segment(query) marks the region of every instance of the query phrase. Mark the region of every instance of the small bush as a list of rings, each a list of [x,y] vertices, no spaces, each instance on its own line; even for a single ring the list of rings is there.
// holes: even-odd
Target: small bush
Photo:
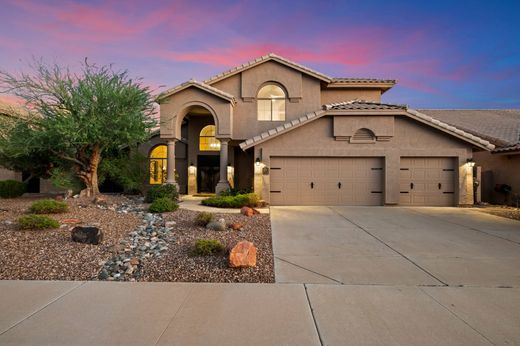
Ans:
[[[13,198],[18,197],[22,195],[26,192],[27,187],[25,183],[13,180],[3,180],[5,181],[0,181],[0,197],[3,198]]]
[[[240,194],[233,196],[222,196],[224,195],[209,198],[201,201],[203,205],[215,207],[220,208],[240,208],[244,206],[254,207],[257,205],[259,198],[255,193],[250,193],[246,194]]]
[[[45,200],[40,200],[33,202],[30,208],[30,212],[36,214],[43,214],[60,213],[68,211],[68,205],[64,202],[62,202],[50,199],[43,199]]]
[[[206,227],[207,224],[213,220],[213,214],[208,212],[202,212],[198,213],[194,221],[196,225],[203,227]]]
[[[159,185],[151,187],[146,193],[145,202],[151,203],[157,199],[167,197],[177,202],[179,195],[176,185],[170,184],[162,184],[164,185]]]
[[[200,239],[196,241],[194,249],[194,254],[200,256],[209,256],[218,254],[223,252],[225,248],[223,244],[220,241],[211,239]]]
[[[59,222],[52,218],[44,215],[37,215],[31,214],[29,215],[21,216],[17,221],[20,229],[47,229],[58,228],[60,227]]]
[[[171,212],[177,210],[179,206],[178,205],[175,201],[170,198],[166,197],[162,197],[164,198],[159,198],[154,200],[150,206],[148,210],[152,213],[156,213]]]

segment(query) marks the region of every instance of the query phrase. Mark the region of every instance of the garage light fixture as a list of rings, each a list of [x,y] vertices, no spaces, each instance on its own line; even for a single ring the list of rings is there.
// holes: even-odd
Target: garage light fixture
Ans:
[[[469,167],[473,167],[475,166],[475,162],[472,158],[468,158],[467,161],[467,163]]]
[[[257,157],[255,163],[256,166],[260,166],[260,158]]]

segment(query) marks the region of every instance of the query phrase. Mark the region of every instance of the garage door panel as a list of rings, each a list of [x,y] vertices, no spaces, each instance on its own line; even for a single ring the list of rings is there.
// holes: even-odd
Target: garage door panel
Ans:
[[[451,206],[455,203],[454,192],[456,178],[455,171],[455,160],[452,158],[407,158],[401,157],[400,185],[400,204],[407,205]]]
[[[373,194],[372,191],[381,191],[383,186],[384,162],[381,158],[349,158],[345,157],[315,158],[284,157],[271,159],[272,166],[276,164],[280,166],[280,173],[271,173],[271,191],[282,191],[279,193],[271,193],[271,204],[277,205],[381,205],[383,201],[383,194]]]

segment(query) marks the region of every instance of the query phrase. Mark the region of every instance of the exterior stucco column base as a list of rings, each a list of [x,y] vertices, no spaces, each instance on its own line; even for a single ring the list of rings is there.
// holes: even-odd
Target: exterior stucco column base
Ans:
[[[179,190],[179,186],[175,178],[175,144],[176,140],[168,140],[167,143],[167,176],[166,183],[168,184],[175,185]]]
[[[217,195],[218,195],[227,190],[231,188],[230,184],[227,178],[228,152],[228,144],[230,140],[229,138],[219,138],[220,144],[221,145],[220,152],[220,177],[219,181],[216,186],[215,191]]]

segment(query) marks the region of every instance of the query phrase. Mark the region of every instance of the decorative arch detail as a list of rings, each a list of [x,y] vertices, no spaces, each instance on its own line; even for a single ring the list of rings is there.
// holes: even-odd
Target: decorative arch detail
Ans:
[[[367,128],[359,128],[350,139],[350,143],[375,143],[376,139],[376,137],[373,131]]]

